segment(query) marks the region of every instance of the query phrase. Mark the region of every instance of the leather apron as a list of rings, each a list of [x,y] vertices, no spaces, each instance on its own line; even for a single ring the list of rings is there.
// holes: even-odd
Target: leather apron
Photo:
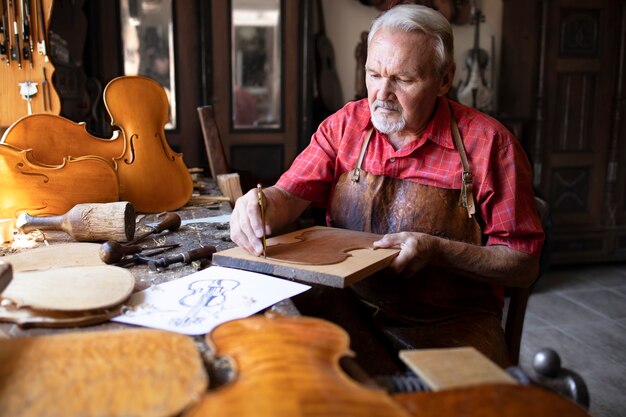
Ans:
[[[501,307],[499,299],[491,285],[467,278],[441,268],[427,266],[409,278],[381,272],[351,286],[358,299],[368,306],[375,325],[393,345],[393,349],[403,349],[466,346],[474,346],[503,367],[509,365],[501,324]],[[361,169],[361,164],[372,133],[370,130],[363,143],[361,155],[354,169],[341,175],[333,193],[330,208],[331,226],[380,234],[403,232],[421,232],[452,240],[481,245],[482,235],[480,226],[472,212],[473,202],[470,187],[469,204],[465,190],[445,189],[404,180],[372,174]],[[464,166],[464,179],[471,183],[471,176],[456,122],[451,115],[453,136]]]

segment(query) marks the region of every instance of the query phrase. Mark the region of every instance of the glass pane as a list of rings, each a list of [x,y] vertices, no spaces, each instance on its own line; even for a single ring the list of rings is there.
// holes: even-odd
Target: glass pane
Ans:
[[[263,128],[274,129],[282,127],[281,94],[281,31],[280,0],[232,0],[232,75],[232,119],[234,128]]]
[[[172,11],[172,0],[120,0],[124,70],[124,75],[142,75],[152,78],[163,86],[167,94],[170,105],[169,113],[170,117],[165,129],[176,129],[176,111],[173,26]]]

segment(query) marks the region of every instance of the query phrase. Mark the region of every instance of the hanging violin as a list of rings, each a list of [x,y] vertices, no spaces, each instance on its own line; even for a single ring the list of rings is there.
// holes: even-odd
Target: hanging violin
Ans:
[[[467,76],[465,80],[459,88],[458,97],[459,102],[478,109],[485,110],[488,108],[491,102],[492,92],[488,85],[485,75],[486,69],[489,64],[489,55],[479,44],[480,23],[484,21],[484,16],[480,10],[473,3],[472,20],[475,27],[473,48],[468,51],[465,58],[465,67],[467,71]]]

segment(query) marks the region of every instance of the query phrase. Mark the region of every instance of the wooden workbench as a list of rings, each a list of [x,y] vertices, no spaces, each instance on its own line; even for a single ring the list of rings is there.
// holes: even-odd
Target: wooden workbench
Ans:
[[[534,388],[509,386],[484,386],[440,393],[394,394],[396,415],[407,416],[437,415],[454,417],[462,414],[466,416],[499,415],[514,417],[528,415],[527,411],[532,411],[537,415],[559,415],[563,413],[574,416],[589,417],[586,412],[572,403],[551,393]],[[235,247],[230,240],[228,223],[186,223],[190,220],[227,215],[232,211],[229,202],[207,205],[189,205],[177,211],[184,224],[175,232],[152,236],[143,241],[144,245],[178,243],[181,250],[186,251],[202,246],[213,245],[219,251]],[[71,328],[23,328],[11,323],[0,323],[0,338],[18,339],[23,337],[74,332],[129,330],[137,327],[113,322],[106,322],[101,324]],[[230,363],[215,355],[202,336],[193,338],[207,366],[210,388],[204,402],[209,401],[220,386],[235,374]],[[137,264],[130,269],[136,280],[135,291],[141,291],[153,285],[161,284],[196,272],[198,265],[174,264],[162,272],[151,272],[145,264]],[[46,232],[48,244],[60,245],[74,241],[70,236],[62,232]],[[290,300],[286,300],[270,308],[279,315],[298,315]],[[153,225],[160,221],[158,214],[141,216],[136,233],[141,233],[147,225]],[[0,261],[4,255],[14,253],[7,243],[0,246]],[[208,194],[215,195],[219,194],[216,186],[209,182]],[[366,416],[373,415],[370,408],[363,408],[361,415]],[[277,395],[281,397],[288,393],[281,391]],[[255,409],[253,415],[264,415]],[[501,407],[506,404],[510,405],[505,410]],[[324,399],[323,403],[326,407],[329,403]],[[293,415],[309,415],[303,412]],[[245,404],[243,399],[236,404]],[[328,395],[338,395],[329,391]],[[266,391],[273,388],[265,386]],[[207,267],[206,263],[199,268]]]
[[[229,226],[227,222],[221,223],[184,223],[192,219],[200,219],[227,215],[231,213],[230,202],[218,202],[217,203],[189,204],[174,212],[181,217],[183,224],[177,231],[171,233],[167,232],[156,235],[152,235],[139,243],[143,246],[147,246],[176,243],[181,245],[176,251],[188,251],[203,246],[213,245],[218,251],[230,248],[234,246],[229,237]],[[134,292],[143,290],[153,285],[161,284],[196,272],[199,265],[202,269],[208,266],[207,261],[200,264],[175,264],[160,272],[151,272],[146,264],[137,264],[129,268],[135,278],[135,285]],[[110,322],[94,325],[81,327],[53,329],[47,328],[22,328],[16,324],[0,322],[0,337],[12,338],[48,334],[71,331],[113,330],[134,327],[128,325]],[[48,231],[44,233],[47,242],[41,241],[37,243],[37,247],[42,246],[47,243],[51,245],[61,245],[66,243],[75,242],[72,237],[62,231]],[[153,225],[159,222],[160,218],[158,214],[138,215],[136,235],[148,230],[147,225]],[[28,252],[31,248],[18,250],[13,249],[10,243],[0,244],[0,260],[6,255],[17,253]],[[211,180],[204,180],[203,194],[215,196],[219,195],[219,190]]]

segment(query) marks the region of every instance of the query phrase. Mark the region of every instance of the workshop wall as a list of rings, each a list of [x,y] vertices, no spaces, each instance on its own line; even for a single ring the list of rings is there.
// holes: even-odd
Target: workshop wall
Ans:
[[[335,55],[335,62],[342,87],[342,91],[345,102],[354,99],[355,91],[355,70],[356,66],[354,52],[362,31],[367,31],[372,21],[380,12],[374,7],[364,6],[361,2],[354,0],[323,0],[323,5],[327,34],[333,44]],[[485,16],[485,20],[480,27],[480,46],[489,52],[491,61],[492,50],[491,43],[493,36],[495,43],[495,65],[493,73],[497,75],[499,70],[499,52],[502,29],[502,0],[478,0],[477,4]],[[453,25],[455,40],[455,60],[457,67],[454,86],[457,86],[466,75],[463,63],[465,54],[473,46],[474,36],[474,25],[468,24],[463,26]],[[494,87],[497,91],[497,76]]]

